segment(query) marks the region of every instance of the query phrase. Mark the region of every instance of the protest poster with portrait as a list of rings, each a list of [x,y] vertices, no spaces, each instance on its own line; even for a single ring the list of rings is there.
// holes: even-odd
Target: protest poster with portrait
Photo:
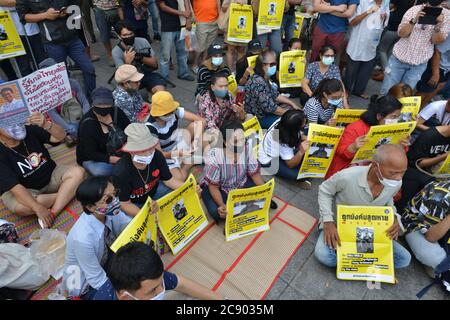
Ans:
[[[356,280],[373,281],[389,283],[395,283],[394,268],[393,246],[392,241],[387,234],[387,230],[393,225],[395,218],[393,208],[386,206],[375,207],[363,206],[351,206],[337,205],[337,229],[341,243],[337,248],[337,278],[341,280]]]
[[[400,123],[386,125],[382,125],[372,126],[366,136],[366,142],[356,153],[351,163],[356,163],[368,161],[371,161],[376,149],[382,145],[387,144],[399,144],[401,140],[406,139],[412,133],[416,126],[416,122],[406,122]]]
[[[26,52],[18,32],[12,19],[10,12],[6,10],[1,10],[0,13],[0,60],[21,56],[26,54]]]
[[[227,213],[225,226],[226,242],[234,240],[270,229],[269,220],[269,216],[270,204],[275,185],[275,180],[272,179],[263,185],[244,189],[238,189],[230,191],[228,197],[226,205]]]
[[[416,118],[420,110],[421,104],[421,97],[419,96],[415,96],[411,97],[407,97],[399,99],[402,105],[401,114],[399,120],[399,122],[403,122],[414,121]]]
[[[251,5],[241,5],[233,2],[230,6],[230,13],[228,25],[227,38],[228,41],[231,41],[243,43],[247,43],[251,41],[253,37],[253,13]]]
[[[72,93],[66,67],[64,63],[60,63],[49,67],[38,70],[25,77],[9,82],[4,83],[0,85],[0,127],[4,127],[16,124],[24,124],[31,113],[36,112],[44,113],[62,104],[72,97]]]
[[[295,15],[294,32],[294,38],[296,38],[300,39],[303,25],[304,20],[304,16],[300,14],[296,13]]]
[[[227,78],[228,82],[228,90],[234,98],[236,97],[238,86],[235,76],[232,74]]]
[[[331,127],[323,125],[314,124],[310,124],[307,138],[310,142],[310,147],[306,152],[303,158],[302,164],[299,171],[297,179],[310,178],[321,178],[325,177],[334,156],[335,151],[339,142],[343,132],[342,128]]]
[[[340,108],[335,111],[333,118],[336,120],[336,127],[342,127],[344,128],[349,124],[359,120],[361,116],[366,110],[362,109],[342,109]]]
[[[142,242],[148,245],[153,245],[153,249],[157,250],[156,249],[157,229],[156,218],[156,214],[151,214],[151,209],[152,201],[149,197],[139,212],[130,222],[117,238],[111,246],[111,250],[115,252],[123,246],[131,242]]]
[[[306,50],[295,50],[293,51],[288,51],[280,53],[280,59],[279,78],[280,88],[301,87],[301,83],[305,73],[306,55]]]
[[[261,143],[264,136],[263,131],[257,117],[256,116],[251,118],[243,123],[244,133],[244,135],[248,144],[252,150],[253,154],[256,160],[258,157],[258,150],[260,143]]]
[[[196,190],[197,184],[195,177],[191,174],[183,185],[160,199],[157,202],[159,209],[157,215],[158,226],[163,236],[170,248],[174,256],[179,252],[203,230],[208,225],[208,221],[201,204]]]
[[[258,17],[257,26],[260,29],[272,30],[276,30],[280,29],[282,23],[284,12],[285,0],[260,0],[259,5]]]

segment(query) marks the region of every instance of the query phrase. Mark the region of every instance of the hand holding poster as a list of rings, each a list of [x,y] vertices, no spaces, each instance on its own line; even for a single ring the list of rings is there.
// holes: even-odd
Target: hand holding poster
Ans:
[[[197,184],[195,177],[191,174],[183,185],[160,199],[157,202],[159,209],[157,214],[158,224],[162,234],[170,247],[174,255],[180,251],[204,229],[208,225],[208,221],[201,205],[199,197],[196,190]]]
[[[345,127],[349,124],[354,122],[360,119],[361,115],[367,110],[361,109],[343,109],[339,108],[338,110],[337,108],[333,118],[334,119],[336,120],[336,127]]]
[[[265,29],[274,30],[280,29],[284,14],[285,0],[260,0],[259,7],[257,27],[261,29]]]
[[[338,128],[315,124],[310,124],[308,135],[308,139],[310,142],[310,147],[306,152],[303,158],[302,165],[301,165],[297,179],[310,178],[321,178],[325,177],[334,155],[336,149],[343,132],[343,128]]]
[[[383,125],[372,126],[366,136],[366,143],[356,153],[352,161],[354,163],[362,162],[371,160],[376,149],[380,146],[386,144],[399,144],[401,140],[405,139],[411,135],[416,126],[416,122],[406,122],[404,123],[399,123],[395,124]]]
[[[348,206],[338,205],[337,212],[337,228],[341,244],[337,249],[337,278],[343,280],[359,280],[395,283],[394,270],[393,245],[391,240],[386,232],[394,223],[394,213],[392,207],[368,207]]]
[[[46,112],[60,105],[71,98],[72,94],[70,84],[65,65],[63,62],[50,67],[39,70],[23,78],[9,82],[0,85],[0,127],[9,126],[15,124],[24,124],[32,112]]]
[[[440,178],[449,178],[450,176],[450,153],[449,153],[446,158],[445,160],[436,172],[433,173],[434,176]]]
[[[305,70],[305,64],[306,50],[296,50],[290,51],[282,52],[280,56],[280,67],[279,74],[280,88],[301,87],[301,82],[304,76]]]
[[[230,6],[230,14],[229,18],[227,36],[227,40],[237,42],[246,43],[250,42],[253,36],[253,13],[251,5],[241,5],[233,2]]]
[[[17,31],[14,23],[12,19],[9,11],[5,10],[6,11],[0,11],[0,60],[25,55],[26,53],[20,37]]]
[[[156,214],[151,214],[152,199],[148,198],[146,202],[137,215],[133,219],[116,239],[111,246],[111,250],[115,252],[123,246],[131,242],[143,242],[149,245],[153,240],[153,249],[155,249],[156,243],[157,228],[156,219]]]
[[[230,241],[270,229],[269,220],[269,214],[270,204],[276,180],[272,179],[263,185],[245,189],[239,189],[230,191],[226,204],[227,212],[225,227],[226,241]]]
[[[259,145],[262,140],[264,136],[263,131],[257,118],[258,117],[252,117],[252,118],[243,123],[244,131],[244,135],[249,145],[254,153],[255,158],[257,159]]]
[[[303,25],[304,18],[305,17],[297,13],[295,15],[295,21],[294,28],[295,26],[294,33],[294,38],[296,38],[300,39]]]
[[[233,97],[236,97],[236,92],[237,94],[238,85],[235,76],[232,74],[227,78],[228,82],[228,89],[230,93],[231,93]]]
[[[406,122],[415,120],[420,110],[421,102],[421,97],[419,96],[416,96],[412,97],[407,97],[399,99],[403,106],[401,110],[401,114],[400,117],[399,122]]]

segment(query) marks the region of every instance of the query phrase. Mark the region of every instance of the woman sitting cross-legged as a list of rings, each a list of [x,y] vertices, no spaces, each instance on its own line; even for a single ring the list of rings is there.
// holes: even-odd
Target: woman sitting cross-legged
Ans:
[[[203,185],[202,198],[212,218],[218,223],[221,219],[225,219],[227,214],[226,205],[228,194],[231,190],[237,189],[248,188],[257,185],[261,185],[265,183],[260,173],[260,167],[257,161],[254,157],[250,146],[245,142],[244,131],[242,124],[236,121],[228,121],[221,126],[220,131],[223,142],[223,147],[217,147],[212,149],[206,157],[205,176],[203,180]],[[276,203],[271,201],[271,209],[277,209]]]

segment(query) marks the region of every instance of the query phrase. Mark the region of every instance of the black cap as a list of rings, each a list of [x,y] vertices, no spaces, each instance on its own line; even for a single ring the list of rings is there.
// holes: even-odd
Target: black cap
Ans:
[[[256,39],[252,39],[248,44],[248,51],[252,53],[259,53],[264,50],[263,49],[260,41]]]
[[[225,51],[222,45],[218,44],[212,44],[208,49],[207,53],[209,58],[210,57],[219,54],[224,55],[225,53]]]

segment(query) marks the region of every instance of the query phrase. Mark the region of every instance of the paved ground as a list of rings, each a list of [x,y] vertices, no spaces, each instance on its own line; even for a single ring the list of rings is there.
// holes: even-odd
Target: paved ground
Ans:
[[[414,295],[431,281],[425,273],[423,268],[417,261],[413,259],[411,266],[404,270],[398,270],[396,274],[398,281],[397,285],[382,284],[380,288],[369,289],[365,282],[355,281],[341,281],[336,279],[335,271],[319,264],[314,257],[313,252],[318,235],[317,228],[293,257],[268,295],[266,299],[363,299],[367,300],[382,299],[390,300],[397,299],[416,299]],[[318,187],[321,181],[317,179],[313,181],[313,189],[309,191],[300,190],[294,183],[287,182],[277,178],[276,195],[318,218],[318,208],[317,197]],[[193,107],[195,82],[190,82],[178,80],[175,72],[171,71],[169,78],[176,84],[176,88],[168,88],[182,106],[193,112],[197,112]],[[107,60],[102,46],[96,42],[93,48],[95,53],[101,55],[102,59],[95,63],[97,74],[97,86],[107,86],[107,81],[115,70],[107,65]],[[443,292],[436,286],[429,291],[424,299],[445,299]],[[368,101],[355,97],[350,97],[351,108],[366,108]],[[368,90],[369,94],[376,94],[381,84],[370,81]],[[159,53],[159,43],[155,42],[152,47]]]

